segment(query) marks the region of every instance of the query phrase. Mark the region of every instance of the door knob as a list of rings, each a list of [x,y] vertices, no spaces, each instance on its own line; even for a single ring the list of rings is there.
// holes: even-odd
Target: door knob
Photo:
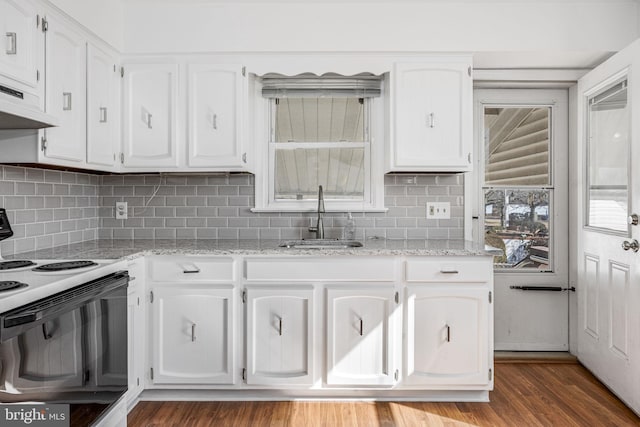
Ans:
[[[635,239],[631,240],[633,241],[626,241],[626,240],[622,243],[622,247],[626,252],[630,249],[637,253],[640,247],[639,242]]]
[[[636,214],[632,214],[628,216],[627,221],[629,225],[634,225],[634,226],[639,224],[639,216]]]

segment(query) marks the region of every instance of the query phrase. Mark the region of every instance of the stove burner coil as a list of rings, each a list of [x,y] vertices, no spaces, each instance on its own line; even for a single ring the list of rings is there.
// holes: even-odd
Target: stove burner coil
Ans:
[[[84,261],[68,261],[41,265],[33,269],[35,271],[48,272],[52,272],[68,270],[89,267],[99,265],[92,261]]]
[[[29,286],[27,284],[15,281],[0,281],[0,292],[13,290],[25,287]]]
[[[0,271],[5,270],[10,270],[15,269],[32,266],[36,264],[35,263],[29,260],[13,260],[11,261],[6,261],[0,262]]]

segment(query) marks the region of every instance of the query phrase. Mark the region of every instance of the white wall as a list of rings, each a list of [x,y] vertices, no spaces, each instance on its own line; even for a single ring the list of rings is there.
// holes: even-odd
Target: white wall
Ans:
[[[597,58],[599,54],[618,51],[640,35],[639,11],[640,3],[633,0],[618,0],[458,1],[347,1],[343,2],[301,1],[172,1],[130,1],[125,2],[124,45],[125,53],[157,53],[225,51],[444,51],[499,52],[530,52],[533,62],[539,61],[540,53],[545,52],[555,60],[562,60],[564,54],[580,57]]]
[[[123,51],[123,41],[124,29],[123,20],[124,0],[47,0],[52,4],[57,7],[82,24],[88,29],[120,51]]]

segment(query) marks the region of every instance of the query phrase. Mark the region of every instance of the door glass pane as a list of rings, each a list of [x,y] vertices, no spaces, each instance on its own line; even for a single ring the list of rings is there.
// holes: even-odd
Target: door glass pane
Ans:
[[[549,162],[550,136],[550,123],[551,107],[485,107],[484,112],[485,146],[485,185],[490,186],[502,185],[507,186],[516,186],[531,185],[546,186],[551,184]]]
[[[494,256],[494,267],[499,268],[532,268],[540,270],[549,271],[551,258],[549,241],[550,217],[550,206],[549,201],[553,190],[545,189],[486,189],[484,192],[485,244],[504,250],[503,256]]]
[[[626,221],[628,214],[628,171],[630,147],[630,120],[627,96],[627,81],[623,80],[609,87],[588,98],[588,155],[587,178],[588,185],[587,198],[587,212],[586,225],[608,231],[626,233],[629,229]]]

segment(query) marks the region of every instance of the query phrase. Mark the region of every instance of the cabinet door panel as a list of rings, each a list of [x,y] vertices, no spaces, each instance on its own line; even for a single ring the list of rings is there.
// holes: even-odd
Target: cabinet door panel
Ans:
[[[178,162],[177,151],[177,98],[178,64],[130,64],[125,67],[124,138],[124,167],[176,167]]]
[[[34,5],[28,0],[3,0],[0,4],[0,33],[4,42],[0,50],[0,75],[33,88],[37,87],[36,71],[38,50],[36,44],[40,39],[36,25],[36,14]]]
[[[233,384],[233,335],[232,326],[233,294],[231,289],[191,288],[155,288],[154,293],[153,311],[154,327],[158,327],[154,335],[154,345],[153,364],[155,368],[154,384]]]
[[[86,155],[86,53],[85,42],[81,35],[64,26],[59,22],[49,18],[49,29],[46,34],[46,62],[47,66],[46,79],[46,111],[60,119],[60,126],[46,129],[47,146],[44,157],[73,162],[84,162]]]
[[[278,384],[312,384],[312,355],[311,351],[313,318],[312,313],[312,290],[303,290],[291,289],[281,290],[247,289],[247,384],[273,385]]]
[[[242,115],[244,79],[242,75],[242,65],[208,65],[194,64],[189,66],[189,165],[199,167],[242,167]]]
[[[120,110],[117,108],[118,78],[116,71],[116,60],[108,54],[94,46],[87,44],[87,163],[112,167],[115,163],[115,154],[118,141],[117,136],[117,124]]]
[[[472,124],[471,107],[472,100],[471,79],[469,75],[470,63],[464,61],[459,63],[396,64],[394,70],[394,109],[395,131],[392,146],[392,170],[425,171],[471,171]]]
[[[424,286],[413,286],[408,288],[407,309],[407,338],[405,383],[410,384],[480,385],[489,383],[488,340],[489,313],[488,290],[470,288],[458,289]]]
[[[329,288],[327,294],[327,385],[390,385],[394,382],[391,362],[392,354],[391,350],[393,333],[393,326],[391,320],[392,313],[393,289],[368,289],[350,290]]]

